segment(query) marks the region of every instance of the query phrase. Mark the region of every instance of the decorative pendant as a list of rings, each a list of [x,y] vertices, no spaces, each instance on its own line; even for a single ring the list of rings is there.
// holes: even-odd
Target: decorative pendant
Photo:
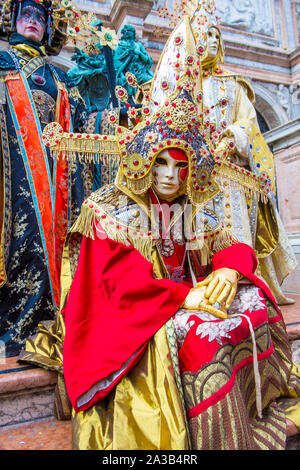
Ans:
[[[173,268],[167,265],[166,266],[166,267],[168,271],[170,279],[171,280],[174,282],[181,284],[183,283],[184,277],[183,268],[179,266],[180,267]]]
[[[34,73],[31,75],[31,79],[35,85],[43,87],[46,83],[46,79],[43,76],[36,73]]]
[[[167,238],[163,240],[162,239],[158,240],[157,241],[157,245],[163,257],[169,257],[173,255],[175,250],[174,244],[173,243],[171,239]]]

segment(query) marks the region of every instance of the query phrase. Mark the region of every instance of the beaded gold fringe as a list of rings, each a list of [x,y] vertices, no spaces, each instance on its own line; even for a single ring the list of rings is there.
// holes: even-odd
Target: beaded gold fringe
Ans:
[[[137,180],[131,180],[127,178],[126,183],[126,185],[133,193],[138,195],[146,193],[147,190],[151,187],[152,183],[152,174],[150,171],[144,178]]]
[[[87,201],[82,206],[81,212],[77,220],[71,229],[71,232],[77,232],[89,238],[95,239],[95,229],[97,235],[97,222],[100,223],[108,238],[121,243],[127,246],[131,245],[139,251],[145,259],[151,262],[151,257],[153,242],[152,236],[148,234],[139,232],[136,228],[132,228],[122,224],[114,219],[109,214],[105,213],[94,201]]]
[[[230,181],[230,187],[243,192],[246,198],[255,198],[258,202],[259,198],[263,203],[268,203],[271,192],[266,185],[264,188],[258,177],[254,177],[252,172],[250,175],[245,174],[230,167],[224,164],[221,171],[216,178],[217,181],[222,191],[226,190],[225,182]]]
[[[187,186],[187,193],[190,200],[193,205],[194,205],[199,209],[204,206],[211,200],[219,194],[220,190],[220,189],[216,183],[214,183],[214,184],[211,188],[206,191],[200,192],[193,189],[189,183]]]
[[[104,165],[108,165],[112,163],[119,166],[121,161],[120,154],[109,154],[89,152],[85,151],[86,152],[70,152],[53,150],[50,152],[53,159],[68,159],[72,162],[80,162],[97,163],[101,163]]]

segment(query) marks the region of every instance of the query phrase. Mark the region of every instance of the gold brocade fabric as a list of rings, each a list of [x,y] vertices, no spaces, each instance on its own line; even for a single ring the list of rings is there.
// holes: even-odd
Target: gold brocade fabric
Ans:
[[[277,222],[275,217],[273,211],[272,207],[270,203],[266,204],[261,202],[259,202],[257,214],[257,227],[255,245],[255,250],[257,254],[258,258],[263,258],[269,255],[274,251],[278,244],[278,235],[279,237]]]
[[[239,115],[236,109],[238,119],[234,124],[238,126],[243,127],[248,136],[249,140],[249,144],[253,161],[260,173],[261,177],[265,175],[269,176],[271,180],[271,189],[275,195],[276,193],[276,181],[275,168],[274,157],[268,146],[268,145],[253,119],[246,118]],[[235,103],[236,107],[246,106],[246,104],[242,104],[246,96],[242,95],[244,96],[243,100],[240,96],[240,103]]]
[[[174,378],[165,328],[163,327],[154,336],[141,360],[132,370],[117,386],[113,393],[105,400],[87,411],[77,413],[73,413],[73,450],[84,450],[103,449],[110,450],[189,450],[188,436],[184,419],[184,412]]]
[[[41,55],[42,52],[42,55],[46,55],[45,47],[43,46],[40,47],[40,52],[32,47],[28,45],[24,44],[17,44],[19,45],[14,45],[14,48],[20,51],[21,52],[26,54],[32,57],[37,57]]]
[[[279,305],[293,302],[283,294],[281,286],[285,278],[293,272],[297,266],[297,262],[281,220],[277,209],[273,205],[260,202],[257,209],[257,214],[255,243],[254,247],[259,263],[259,269],[260,273],[272,292]],[[234,124],[243,127],[247,134],[249,139],[249,144],[253,161],[252,164],[258,168],[260,173],[268,175],[271,180],[271,190],[276,195],[276,178],[274,157],[261,133],[255,123],[253,112],[254,108],[247,97],[245,93],[241,93],[241,88],[233,109]],[[248,212],[250,217],[253,202],[249,198],[247,202],[249,206]],[[245,118],[245,112],[249,110],[249,118]]]

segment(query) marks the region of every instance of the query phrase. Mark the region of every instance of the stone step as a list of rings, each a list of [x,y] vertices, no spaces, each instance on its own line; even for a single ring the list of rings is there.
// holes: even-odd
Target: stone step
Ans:
[[[9,358],[0,358],[0,429],[4,427],[33,421],[38,419],[54,417],[54,391],[57,380],[57,374],[54,372],[31,366],[24,364],[18,364],[16,356]]]
[[[294,299],[296,303],[289,305],[284,305],[280,306],[282,311],[285,322],[288,335],[291,341],[300,339],[300,295],[292,294],[287,295]]]
[[[298,428],[296,427],[294,423],[289,420],[287,420],[287,437],[286,450],[300,450],[300,432]]]
[[[0,428],[0,450],[59,450],[61,451],[72,450],[72,438],[71,421],[58,421],[54,418],[48,418],[30,422],[20,425],[9,426],[3,429]]]

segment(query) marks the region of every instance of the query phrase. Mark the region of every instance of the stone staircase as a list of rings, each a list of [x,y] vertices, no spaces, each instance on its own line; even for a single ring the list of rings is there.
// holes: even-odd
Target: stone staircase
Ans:
[[[24,364],[18,364],[15,357],[0,360],[0,450],[71,450],[71,421],[57,421],[54,416],[54,392],[57,379],[56,373]]]
[[[17,362],[16,358],[0,358],[0,450],[72,450],[72,438],[71,421],[57,421],[54,416],[54,392],[57,379],[56,373]],[[296,304],[282,307],[287,328],[294,352],[294,361],[300,364],[300,295],[291,296],[296,299]],[[288,438],[287,443],[287,450],[300,450],[300,432],[292,422],[287,421]]]

